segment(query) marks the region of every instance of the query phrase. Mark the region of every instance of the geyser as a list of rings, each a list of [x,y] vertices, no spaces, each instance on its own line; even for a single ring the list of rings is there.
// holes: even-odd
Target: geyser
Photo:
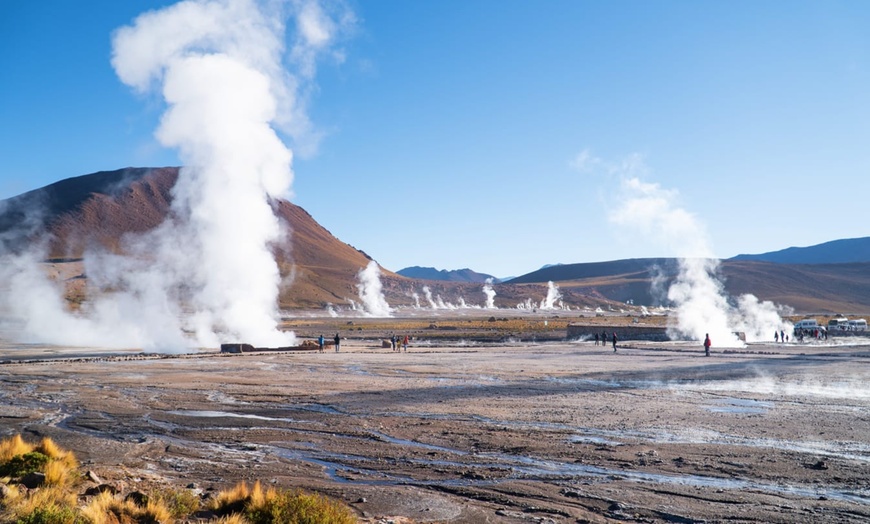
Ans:
[[[380,279],[380,270],[378,264],[374,261],[370,261],[366,268],[361,269],[358,274],[358,282],[357,286],[359,294],[365,313],[370,316],[381,317],[387,317],[391,316],[391,309],[384,296]]]
[[[774,331],[791,330],[791,326],[781,318],[778,307],[771,302],[762,302],[752,295],[743,295],[731,304],[718,275],[719,261],[713,257],[705,229],[697,218],[676,204],[677,191],[663,189],[657,184],[643,182],[637,176],[626,176],[621,181],[620,193],[624,195],[608,217],[614,223],[641,231],[648,238],[652,238],[675,252],[679,258],[679,273],[667,291],[667,299],[675,305],[676,323],[669,328],[672,338],[702,340],[708,332],[716,346],[733,347],[743,345],[734,333],[744,332],[748,341],[771,339]]]
[[[132,25],[118,29],[113,36],[112,64],[122,82],[142,93],[160,93],[167,106],[155,135],[162,145],[177,149],[184,164],[174,189],[170,219],[146,234],[125,239],[124,255],[90,252],[84,258],[92,296],[76,315],[66,311],[57,293],[32,264],[6,261],[6,272],[12,282],[28,287],[5,297],[13,312],[25,320],[31,339],[51,342],[109,346],[128,346],[167,350],[194,345],[213,346],[222,341],[241,340],[257,345],[293,345],[295,336],[278,330],[278,294],[281,280],[272,249],[289,239],[272,210],[273,199],[289,196],[293,176],[291,168],[292,154],[272,127],[277,125],[301,141],[308,126],[300,93],[314,73],[314,58],[331,44],[339,27],[314,1],[289,3],[246,0],[189,0],[139,16]],[[297,37],[290,54],[298,69],[295,77],[283,67],[285,20],[288,14],[295,16]]]

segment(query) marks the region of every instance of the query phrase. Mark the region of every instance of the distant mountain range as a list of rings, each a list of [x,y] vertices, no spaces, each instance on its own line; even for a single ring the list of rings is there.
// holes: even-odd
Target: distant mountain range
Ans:
[[[483,283],[490,279],[494,282],[500,281],[491,275],[476,272],[470,269],[448,270],[441,270],[431,267],[412,266],[397,271],[398,274],[409,278],[425,280],[432,280],[454,282]]]
[[[835,240],[807,247],[792,247],[777,251],[754,255],[742,254],[729,260],[741,260],[762,261],[786,264],[838,264],[862,262],[870,262],[870,237]]]
[[[71,305],[87,300],[88,278],[84,271],[83,254],[95,248],[117,253],[124,252],[126,235],[149,230],[161,223],[168,215],[179,168],[130,168],[70,178],[0,202],[0,252],[14,252],[43,239],[49,248],[42,262],[47,272],[64,282]],[[870,237],[835,241],[804,248],[793,248],[757,255],[741,255],[721,262],[720,272],[726,291],[733,296],[746,293],[792,307],[798,312],[865,313],[870,310]],[[279,298],[282,308],[321,308],[329,304],[349,306],[358,301],[358,272],[372,260],[364,252],[339,240],[300,207],[284,200],[273,201],[274,214],[293,232],[274,252],[285,283]],[[678,272],[677,259],[657,258],[544,266],[536,271],[494,285],[496,307],[516,307],[519,303],[535,307],[547,296],[547,281],[557,282],[566,305],[585,308],[608,307],[617,309],[628,300],[637,305],[660,305],[661,297],[652,284],[665,290]],[[394,274],[383,268],[381,278],[385,297],[391,306],[423,304],[423,286],[434,301],[441,303],[479,305],[486,302],[483,283],[493,276],[468,269],[457,270],[411,267]]]

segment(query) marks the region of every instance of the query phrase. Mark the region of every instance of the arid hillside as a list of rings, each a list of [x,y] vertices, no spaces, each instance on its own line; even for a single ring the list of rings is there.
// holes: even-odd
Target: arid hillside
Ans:
[[[70,301],[77,302],[85,299],[88,284],[81,259],[86,251],[105,250],[116,253],[124,252],[124,245],[138,234],[153,229],[165,220],[171,211],[172,191],[180,170],[176,167],[158,168],[129,168],[95,173],[67,179],[0,202],[0,245],[4,252],[15,252],[30,248],[42,240],[47,243],[47,252],[42,254],[48,273],[66,282]],[[282,308],[323,308],[329,304],[346,305],[358,300],[358,272],[372,260],[367,254],[339,240],[302,208],[284,200],[273,202],[275,213],[287,227],[286,243],[276,247],[275,252],[284,281],[280,297]],[[409,279],[382,268],[382,283],[386,297],[391,305],[414,305],[418,299],[426,307],[424,287],[428,287],[433,299],[456,305],[463,300],[472,305],[484,305],[486,298],[479,283],[432,282]],[[513,307],[528,300],[540,303],[547,293],[545,284],[505,285],[499,287],[496,303],[499,307]],[[610,302],[593,290],[568,293],[572,304],[595,306]]]
[[[835,264],[785,264],[759,261],[723,260],[719,268],[719,276],[728,294],[734,296],[750,293],[761,299],[793,307],[797,313],[865,313],[870,310],[870,262]],[[571,290],[595,290],[610,299],[619,302],[631,301],[635,304],[660,305],[666,291],[680,270],[677,259],[649,258],[554,266],[542,269],[514,279],[510,283],[558,282],[563,292]]]
[[[43,239],[48,245],[43,259],[50,274],[65,281],[72,302],[85,300],[87,280],[81,259],[86,250],[124,251],[124,245],[132,238],[159,225],[171,213],[172,190],[180,171],[175,167],[156,168],[129,168],[74,177],[0,202],[0,246],[5,253],[23,250]],[[494,286],[496,307],[539,306],[547,296],[547,282],[557,282],[563,303],[575,307],[604,307],[619,308],[621,304],[660,305],[662,294],[679,270],[676,259],[634,259],[605,262],[551,266]],[[283,308],[322,308],[330,304],[345,306],[358,299],[358,272],[372,260],[366,253],[339,240],[302,208],[282,199],[273,203],[273,210],[289,230],[285,243],[274,250],[285,282],[280,297]],[[770,262],[723,260],[720,271],[727,291],[733,295],[748,293],[795,308],[798,313],[848,313],[870,311],[870,263],[832,264],[779,264]],[[484,305],[487,299],[482,283],[407,278],[382,268],[382,284],[387,301],[393,306],[430,305],[429,299],[439,305]]]

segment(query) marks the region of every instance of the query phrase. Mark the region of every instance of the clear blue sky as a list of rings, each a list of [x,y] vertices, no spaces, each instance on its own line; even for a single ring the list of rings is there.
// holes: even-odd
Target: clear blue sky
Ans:
[[[607,209],[624,196],[608,168],[634,156],[642,158],[645,180],[678,193],[678,203],[706,227],[715,256],[726,257],[870,235],[867,210],[870,194],[870,2],[795,1],[433,1],[349,2],[357,20],[354,31],[339,42],[345,59],[320,62],[309,109],[310,120],[324,135],[316,151],[295,157],[294,200],[339,238],[366,252],[390,271],[417,264],[445,269],[469,268],[501,277],[526,273],[547,264],[675,255],[668,248],[622,230],[607,220]],[[11,0],[0,5],[0,199],[73,176],[124,167],[178,165],[175,152],[160,148],[152,135],[164,108],[158,99],[134,94],[118,80],[110,64],[111,32],[144,11],[172,3],[140,0],[72,2]],[[576,160],[583,153],[598,160],[593,169],[579,169]]]

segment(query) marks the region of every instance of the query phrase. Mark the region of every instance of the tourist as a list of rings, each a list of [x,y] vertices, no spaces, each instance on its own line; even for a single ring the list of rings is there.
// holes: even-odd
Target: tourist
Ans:
[[[336,333],[335,338],[334,336],[335,348],[335,352],[339,352],[340,350],[340,338],[339,333]]]
[[[612,336],[612,340],[613,350],[615,353],[617,350],[617,336],[616,332],[613,332]]]
[[[709,357],[710,355],[710,348],[712,344],[712,343],[708,333],[705,337],[704,344],[705,356]]]
[[[775,331],[775,336],[774,334],[775,342],[779,342],[779,332]]]
[[[595,336],[595,345],[598,346],[599,344],[599,335],[596,331]]]
[[[322,353],[324,349],[324,337],[322,333],[319,337],[318,341],[319,345],[319,352],[321,352]]]
[[[409,342],[409,336],[407,335],[405,335],[403,341],[403,349],[406,353],[407,351],[407,350]]]

